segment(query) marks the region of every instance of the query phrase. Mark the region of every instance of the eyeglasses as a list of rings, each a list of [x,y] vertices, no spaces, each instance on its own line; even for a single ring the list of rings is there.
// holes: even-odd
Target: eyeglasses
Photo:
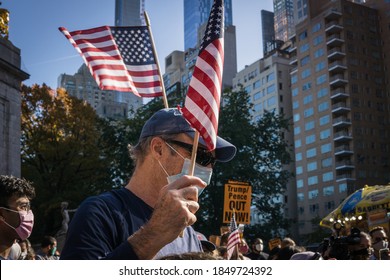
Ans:
[[[15,205],[17,206],[15,207],[17,211],[29,211],[31,208],[31,206],[29,202],[22,202]],[[8,205],[8,209],[12,210],[13,209],[9,206]]]
[[[203,166],[208,166],[210,163],[213,167],[216,161],[216,160],[212,153],[211,152],[207,150],[202,148],[198,148],[197,150],[196,163],[197,163]],[[193,145],[179,141],[175,140],[168,140],[167,142],[178,146],[183,148],[189,152],[191,155],[192,153]]]
[[[379,242],[382,241],[386,241],[389,239],[386,237],[376,237],[374,240],[374,244]]]

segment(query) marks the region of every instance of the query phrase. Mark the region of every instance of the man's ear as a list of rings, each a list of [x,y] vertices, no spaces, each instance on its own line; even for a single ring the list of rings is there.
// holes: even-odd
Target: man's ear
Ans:
[[[158,159],[159,159],[163,156],[164,143],[165,145],[164,140],[159,137],[154,137],[151,141],[150,146],[151,154]]]

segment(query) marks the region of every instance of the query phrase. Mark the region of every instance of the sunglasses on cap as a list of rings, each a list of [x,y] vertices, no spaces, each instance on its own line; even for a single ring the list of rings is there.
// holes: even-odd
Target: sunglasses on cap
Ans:
[[[211,152],[207,150],[202,148],[198,148],[197,150],[196,163],[197,163],[203,166],[208,166],[210,163],[213,167],[216,161],[216,160],[212,153]],[[193,145],[179,141],[175,140],[169,140],[165,142],[181,147],[188,151],[191,155],[192,153]]]

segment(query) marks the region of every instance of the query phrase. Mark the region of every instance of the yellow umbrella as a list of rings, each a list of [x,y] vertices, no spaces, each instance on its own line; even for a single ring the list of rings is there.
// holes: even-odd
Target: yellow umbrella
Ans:
[[[339,221],[339,222],[347,219],[351,219],[353,220],[362,215],[366,214],[371,211],[379,209],[390,209],[390,185],[384,185],[368,186],[366,185],[365,187],[356,191],[349,196],[335,209],[324,218],[321,220],[320,225],[326,227],[331,228],[335,222]]]

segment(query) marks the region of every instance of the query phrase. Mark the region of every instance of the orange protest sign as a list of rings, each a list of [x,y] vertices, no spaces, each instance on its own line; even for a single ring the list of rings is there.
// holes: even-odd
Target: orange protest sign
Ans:
[[[234,211],[237,224],[250,224],[250,217],[251,195],[251,187],[249,184],[240,182],[233,181],[229,181],[229,183],[225,184],[224,199],[223,223],[230,223],[233,212]]]
[[[269,240],[268,244],[269,248],[269,250],[273,250],[272,249],[281,245],[281,239],[279,238],[274,238],[270,240]]]

